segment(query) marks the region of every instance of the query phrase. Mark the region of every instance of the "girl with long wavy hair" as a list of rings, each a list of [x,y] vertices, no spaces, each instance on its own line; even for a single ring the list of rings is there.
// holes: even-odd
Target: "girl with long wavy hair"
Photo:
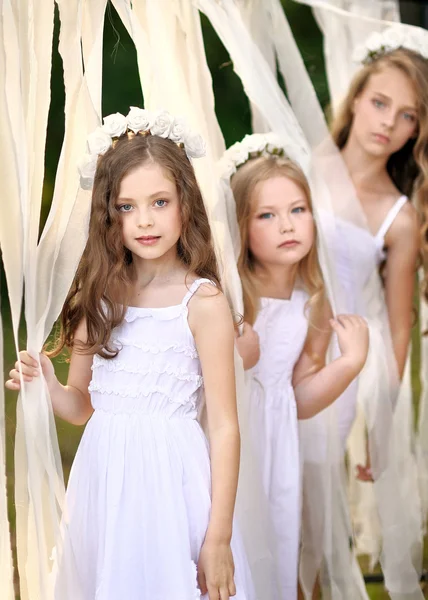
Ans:
[[[367,220],[368,228],[372,234],[375,257],[383,282],[391,339],[399,376],[403,376],[408,353],[414,316],[413,302],[416,272],[421,254],[426,266],[428,243],[427,233],[428,221],[428,60],[414,49],[403,47],[388,50],[388,30],[380,39],[380,49],[366,52],[363,66],[354,77],[346,97],[332,125],[332,137],[340,150]],[[355,416],[355,395],[349,394],[346,401],[342,402],[339,417],[342,440],[346,440]],[[364,480],[372,480],[369,461],[366,466],[358,466],[358,476]],[[426,280],[423,284],[426,297]]]
[[[82,180],[88,183],[88,169],[97,162],[93,189],[88,241],[61,315],[61,333],[55,353],[69,347],[71,356],[67,385],[60,385],[48,356],[39,357],[56,415],[74,424],[87,424],[70,475],[64,524],[64,544],[56,559],[55,598],[116,600],[120,598],[151,600],[202,598],[253,600],[251,576],[231,526],[237,485],[240,442],[235,395],[234,364],[234,324],[228,304],[222,293],[207,215],[189,156],[201,156],[202,144],[166,113],[155,116],[132,108],[129,116],[112,115],[87,142],[92,153],[81,170]],[[7,386],[14,390],[20,389],[20,369],[26,382],[39,375],[34,358],[22,351]],[[197,420],[203,389],[207,408],[210,448]]]
[[[232,177],[231,185],[235,201],[241,244],[238,264],[243,290],[245,323],[243,333],[236,342],[246,369],[250,369],[250,422],[251,436],[267,499],[272,536],[270,549],[274,557],[275,600],[286,600],[297,597],[298,561],[300,518],[300,485],[298,419],[310,418],[332,403],[346,388],[362,369],[368,353],[368,333],[365,321],[357,316],[343,314],[332,320],[318,259],[316,226],[313,218],[311,196],[307,179],[299,166],[281,153],[281,147],[270,149],[255,158],[250,151],[247,159]],[[325,360],[332,330],[337,334],[342,355],[327,366]],[[237,153],[241,164],[246,153],[233,148],[232,156]],[[241,145],[251,147],[253,136],[247,136]]]

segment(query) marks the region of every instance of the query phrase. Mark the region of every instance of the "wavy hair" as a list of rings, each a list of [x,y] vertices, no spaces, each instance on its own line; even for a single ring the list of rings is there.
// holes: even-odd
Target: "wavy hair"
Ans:
[[[294,182],[305,194],[312,212],[312,201],[309,185],[305,176],[301,169],[291,159],[275,156],[252,158],[239,168],[232,178],[231,185],[235,199],[241,246],[238,262],[238,268],[243,288],[244,310],[244,319],[251,324],[255,322],[259,309],[260,299],[257,289],[257,283],[255,273],[255,261],[249,246],[249,222],[253,214],[253,192],[257,184],[274,177],[283,176]],[[299,262],[297,275],[303,286],[309,295],[308,307],[310,311],[310,321],[313,325],[319,323],[325,302],[325,288],[318,257],[317,244],[317,228],[314,222],[314,242],[309,253]]]
[[[424,59],[419,53],[401,48],[376,58],[357,72],[351,84],[347,95],[331,128],[332,136],[339,149],[343,148],[348,140],[353,120],[353,107],[354,101],[364,90],[371,76],[388,67],[396,68],[406,75],[415,88],[418,106],[418,130],[416,139],[411,139],[399,150],[390,157],[387,164],[387,170],[392,180],[401,193],[414,200],[421,218],[421,252],[424,269],[423,293],[428,302],[428,60]]]
[[[115,205],[123,178],[133,170],[144,164],[151,163],[159,165],[176,185],[180,204],[181,220],[181,233],[177,246],[177,255],[189,273],[195,273],[200,277],[208,278],[220,286],[217,263],[207,214],[193,168],[184,150],[172,141],[158,136],[123,134],[111,148],[99,158],[93,187],[88,239],[73,282],[65,302],[60,319],[61,328],[58,340],[50,356],[57,356],[64,347],[71,349],[75,346],[75,333],[80,322],[85,318],[87,330],[87,342],[76,344],[78,351],[84,353],[96,353],[105,358],[114,358],[119,352],[112,345],[110,340],[113,329],[122,324],[135,276],[131,252],[123,245],[121,220]]]

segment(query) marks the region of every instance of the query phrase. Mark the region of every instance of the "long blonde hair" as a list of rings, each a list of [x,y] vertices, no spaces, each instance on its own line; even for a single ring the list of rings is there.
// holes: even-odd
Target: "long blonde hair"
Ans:
[[[381,56],[357,72],[351,84],[347,95],[331,128],[332,136],[339,149],[343,148],[348,140],[353,120],[353,107],[355,99],[363,92],[371,76],[388,67],[397,68],[407,76],[415,89],[418,105],[418,130],[417,137],[408,141],[404,146],[390,157],[387,166],[388,173],[396,186],[403,194],[415,199],[415,203],[421,218],[421,249],[425,273],[423,288],[426,300],[428,301],[428,60],[424,59],[419,53],[402,48]]]
[[[237,217],[240,234],[241,249],[238,261],[238,268],[243,288],[244,310],[244,320],[253,325],[258,313],[260,299],[255,274],[255,261],[249,246],[249,222],[253,212],[253,199],[252,195],[256,185],[273,177],[283,176],[292,181],[301,188],[307,198],[310,209],[312,212],[312,198],[307,180],[301,169],[289,159],[275,156],[252,158],[242,166],[232,178],[231,185],[236,204]],[[325,301],[325,289],[318,258],[317,245],[317,229],[314,223],[314,242],[310,251],[299,263],[297,276],[309,296],[310,320],[312,324],[319,322]]]

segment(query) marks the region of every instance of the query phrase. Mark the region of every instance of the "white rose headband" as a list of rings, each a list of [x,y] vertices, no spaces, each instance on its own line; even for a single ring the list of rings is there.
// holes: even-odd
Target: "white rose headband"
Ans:
[[[166,111],[151,112],[137,107],[131,107],[127,117],[119,113],[112,114],[104,118],[104,124],[87,137],[88,152],[82,158],[78,165],[78,169],[80,176],[80,184],[83,189],[88,190],[92,189],[97,165],[98,157],[104,154],[110,147],[114,147],[115,143],[120,136],[131,131],[133,134],[154,135],[169,139],[184,149],[188,158],[199,158],[205,156],[206,152],[205,142],[201,136],[191,131],[182,117],[175,118]]]
[[[381,33],[375,32],[369,36],[364,44],[357,47],[354,52],[352,58],[355,63],[360,63],[364,65],[368,65],[382,56],[400,48],[411,50],[421,55],[423,58],[428,59],[428,33],[421,29],[405,30],[399,26],[393,26],[386,29]]]
[[[218,171],[220,178],[228,180],[236,173],[237,168],[252,158],[262,157],[276,156],[288,158],[297,164],[307,176],[309,170],[310,156],[306,150],[291,144],[285,144],[277,134],[271,132],[264,134],[257,134],[246,135],[241,142],[237,142],[227,149],[218,163]]]

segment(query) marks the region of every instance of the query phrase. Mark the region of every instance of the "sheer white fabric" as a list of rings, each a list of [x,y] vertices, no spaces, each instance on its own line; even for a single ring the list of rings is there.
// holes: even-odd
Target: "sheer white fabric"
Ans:
[[[12,202],[17,190],[18,184],[16,178],[8,178],[7,174],[13,169],[15,160],[13,148],[10,142],[10,124],[5,97],[3,93],[0,100],[0,144],[2,160],[0,162],[0,176],[4,184],[3,218],[0,219],[0,246],[5,267],[11,281],[11,286],[9,290],[10,301],[16,303],[12,315],[16,332],[19,318],[22,288],[22,261],[18,235],[20,230],[20,214],[19,205]],[[6,450],[5,407],[3,379],[3,328],[0,316],[0,418],[0,579],[6,600],[14,599],[13,580],[13,569],[11,545],[8,515],[6,471]],[[0,87],[5,90],[7,77],[11,74],[6,72],[6,59],[5,48],[9,27],[14,26],[14,17],[10,1],[5,1],[0,9]]]
[[[54,197],[49,217],[40,240],[38,240],[47,120],[50,98],[51,55],[54,14],[54,0],[24,0],[15,4],[3,3],[2,22],[3,49],[6,67],[2,111],[2,136],[1,145],[5,212],[11,218],[3,221],[1,243],[10,299],[16,349],[23,280],[25,280],[25,317],[27,328],[27,349],[37,356],[59,313],[73,277],[85,240],[85,224],[89,210],[89,194],[79,190],[75,165],[85,149],[85,136],[99,124],[100,107],[94,107],[83,76],[81,48],[81,19],[92,20],[102,28],[105,3],[84,3],[76,0],[58,1],[61,20],[60,49],[63,58],[66,99],[65,137],[57,173]],[[21,599],[50,598],[51,555],[54,548],[61,552],[60,520],[64,499],[64,485],[59,451],[51,404],[43,380],[37,380],[30,384],[24,384],[18,400],[15,454],[15,501],[17,512],[17,546]],[[91,31],[86,27],[85,46],[92,56],[101,55],[101,34],[94,45]],[[101,80],[101,71],[92,81],[92,90]],[[90,77],[92,68],[88,60],[86,75]],[[69,598],[80,597],[71,590]]]
[[[353,74],[357,71],[358,67],[352,60],[352,54],[356,46],[362,44],[372,32],[374,24],[368,21],[358,20],[344,23],[340,16],[322,9],[314,7],[313,12],[324,37],[324,51],[325,63],[332,108],[335,113],[346,93]],[[326,0],[327,3],[335,7],[343,9],[357,16],[364,16],[387,21],[400,21],[399,0]]]

